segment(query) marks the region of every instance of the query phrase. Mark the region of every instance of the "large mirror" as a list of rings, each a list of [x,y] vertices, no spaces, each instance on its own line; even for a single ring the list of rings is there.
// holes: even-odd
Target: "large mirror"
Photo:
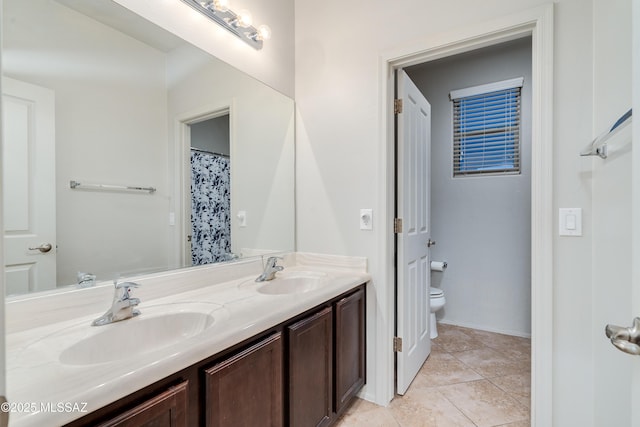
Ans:
[[[2,57],[5,262],[8,294],[19,294],[70,285],[89,286],[98,281],[175,268],[294,249],[294,105],[289,98],[108,0],[3,0]]]

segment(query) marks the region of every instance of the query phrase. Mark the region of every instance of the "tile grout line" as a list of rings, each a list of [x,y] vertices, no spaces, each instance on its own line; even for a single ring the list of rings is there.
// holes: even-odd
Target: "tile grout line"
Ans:
[[[478,425],[459,407],[451,400],[444,394],[438,391],[442,397],[446,400],[464,416],[473,426],[478,427]],[[470,366],[465,363],[461,360],[456,357],[453,353],[445,350],[441,350],[445,353],[451,356],[455,359],[474,372],[482,378],[482,380],[485,380],[485,377]],[[479,380],[471,380],[467,381],[463,381],[447,385],[453,385],[457,384],[470,383],[476,381],[481,381]],[[440,387],[445,387],[443,386],[432,387],[436,390]]]
[[[467,414],[452,401],[444,394],[438,391],[445,400],[446,400],[464,416],[473,426],[478,427],[479,427]],[[471,382],[473,381],[468,381]]]
[[[506,394],[504,395],[518,406],[523,408],[530,412],[530,408],[525,405],[511,393],[492,381],[492,379],[513,375],[517,375],[519,373],[525,373],[527,369],[520,371],[519,369],[515,374],[499,375],[492,377],[488,377],[472,367],[459,358],[453,353],[464,353],[462,352],[484,349],[488,349],[494,351],[507,359],[511,362],[519,362],[518,358],[511,355],[504,356],[503,348],[496,346],[492,346],[482,343],[481,347],[454,352],[446,350],[440,345],[438,345],[442,352],[448,354],[481,377],[481,380],[475,380],[465,381],[449,384],[450,385],[469,383],[477,381],[486,381]],[[443,397],[475,426],[478,427],[478,425],[466,415],[462,409],[460,408],[444,394],[440,393]],[[526,418],[521,420],[515,420],[506,424],[499,424],[491,427],[498,427],[507,425],[521,421],[526,421]],[[462,331],[461,331],[460,332],[471,340],[477,340]],[[436,389],[443,386],[435,387],[433,388]],[[530,421],[530,414],[528,418]]]
[[[416,389],[430,389],[451,406],[452,414],[454,409],[460,417],[459,421],[474,427],[485,426],[484,422],[495,422],[499,419],[479,419],[479,424],[472,419],[450,398],[442,391],[448,386],[453,386],[483,381],[502,393],[507,402],[514,404],[513,408],[522,408],[523,415],[528,414],[527,418],[518,419],[500,424],[491,424],[492,427],[504,427],[530,420],[530,407],[519,398],[527,398],[515,392],[522,389],[522,383],[505,380],[503,387],[496,383],[499,379],[513,375],[530,375],[530,360],[527,368],[519,369],[526,364],[526,352],[531,350],[526,341],[514,340],[510,342],[508,337],[500,337],[505,334],[480,331],[476,334],[466,333],[463,327],[452,326],[448,337],[443,327],[443,340],[449,346],[438,344],[437,339],[433,341],[432,354],[441,353],[446,356],[445,360],[454,361],[460,365],[449,367],[457,372],[469,371],[479,378],[471,380],[464,375],[449,377],[449,381],[455,382],[432,386],[428,383],[422,385]],[[476,350],[490,350],[490,353],[497,353],[508,366],[514,365],[514,373],[506,369],[506,374],[499,369],[485,369],[490,375],[485,375],[456,356],[461,353]],[[393,419],[394,427],[407,427],[413,424],[414,419],[407,419],[405,424],[396,417],[403,414],[395,414],[390,405],[381,408],[385,410],[379,414],[390,417],[388,425]],[[394,399],[402,399],[411,394],[412,385],[404,396],[395,395]],[[345,412],[337,422],[342,427],[348,427],[339,423],[349,416]],[[438,425],[441,418],[434,412],[435,421]],[[430,356],[419,370],[422,370],[431,358]],[[513,385],[513,394],[506,389]],[[455,349],[465,348],[462,350],[450,351],[451,348]],[[434,364],[438,365],[441,361],[434,360]],[[360,413],[359,409],[352,414]],[[484,344],[487,340],[491,345]],[[519,413],[521,409],[514,409]],[[500,375],[494,374],[501,371]],[[361,413],[370,412],[365,410]],[[482,362],[483,358],[478,359]]]

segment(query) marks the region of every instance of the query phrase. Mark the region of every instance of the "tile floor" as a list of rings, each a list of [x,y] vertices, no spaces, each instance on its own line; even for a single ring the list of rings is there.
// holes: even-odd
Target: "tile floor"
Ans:
[[[443,324],[438,324],[439,336],[433,341],[431,354],[404,396],[397,396],[388,407],[383,407],[358,399],[337,422],[337,427],[530,427],[530,339],[493,333]]]

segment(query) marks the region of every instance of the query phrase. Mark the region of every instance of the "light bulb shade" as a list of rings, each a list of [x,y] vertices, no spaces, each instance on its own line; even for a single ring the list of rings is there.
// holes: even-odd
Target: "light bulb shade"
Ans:
[[[251,13],[246,10],[236,12],[230,9],[229,0],[180,0],[204,15],[248,44],[257,50],[263,49],[263,41],[271,37],[271,31],[269,27],[265,25],[255,28],[252,24],[253,19]]]
[[[250,27],[252,25],[253,19],[251,13],[247,10],[242,10],[237,14],[238,24],[238,25],[244,28]]]
[[[214,0],[213,2],[215,10],[222,12],[227,12],[229,9],[229,0]]]
[[[258,35],[261,40],[268,40],[271,38],[272,32],[269,26],[262,24],[264,25],[260,25],[257,29]]]

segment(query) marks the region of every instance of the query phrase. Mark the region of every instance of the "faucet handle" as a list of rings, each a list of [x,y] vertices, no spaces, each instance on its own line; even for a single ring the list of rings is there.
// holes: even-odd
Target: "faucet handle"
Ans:
[[[270,269],[273,273],[284,270],[284,266],[278,265],[277,264],[278,260],[283,260],[283,257],[273,256],[267,259],[265,267],[265,272]],[[273,275],[269,277],[273,278]]]
[[[135,288],[142,286],[134,282],[125,282],[117,283],[117,281],[114,281],[114,285],[116,289],[125,288],[130,288],[134,287]]]
[[[131,288],[136,288],[141,286],[134,282],[124,282],[118,283],[114,281],[115,291],[114,299],[119,300],[126,300],[130,299],[129,293]]]
[[[278,260],[282,260],[285,258],[278,256],[272,256],[267,258],[266,263],[267,265],[274,266],[277,264]]]

